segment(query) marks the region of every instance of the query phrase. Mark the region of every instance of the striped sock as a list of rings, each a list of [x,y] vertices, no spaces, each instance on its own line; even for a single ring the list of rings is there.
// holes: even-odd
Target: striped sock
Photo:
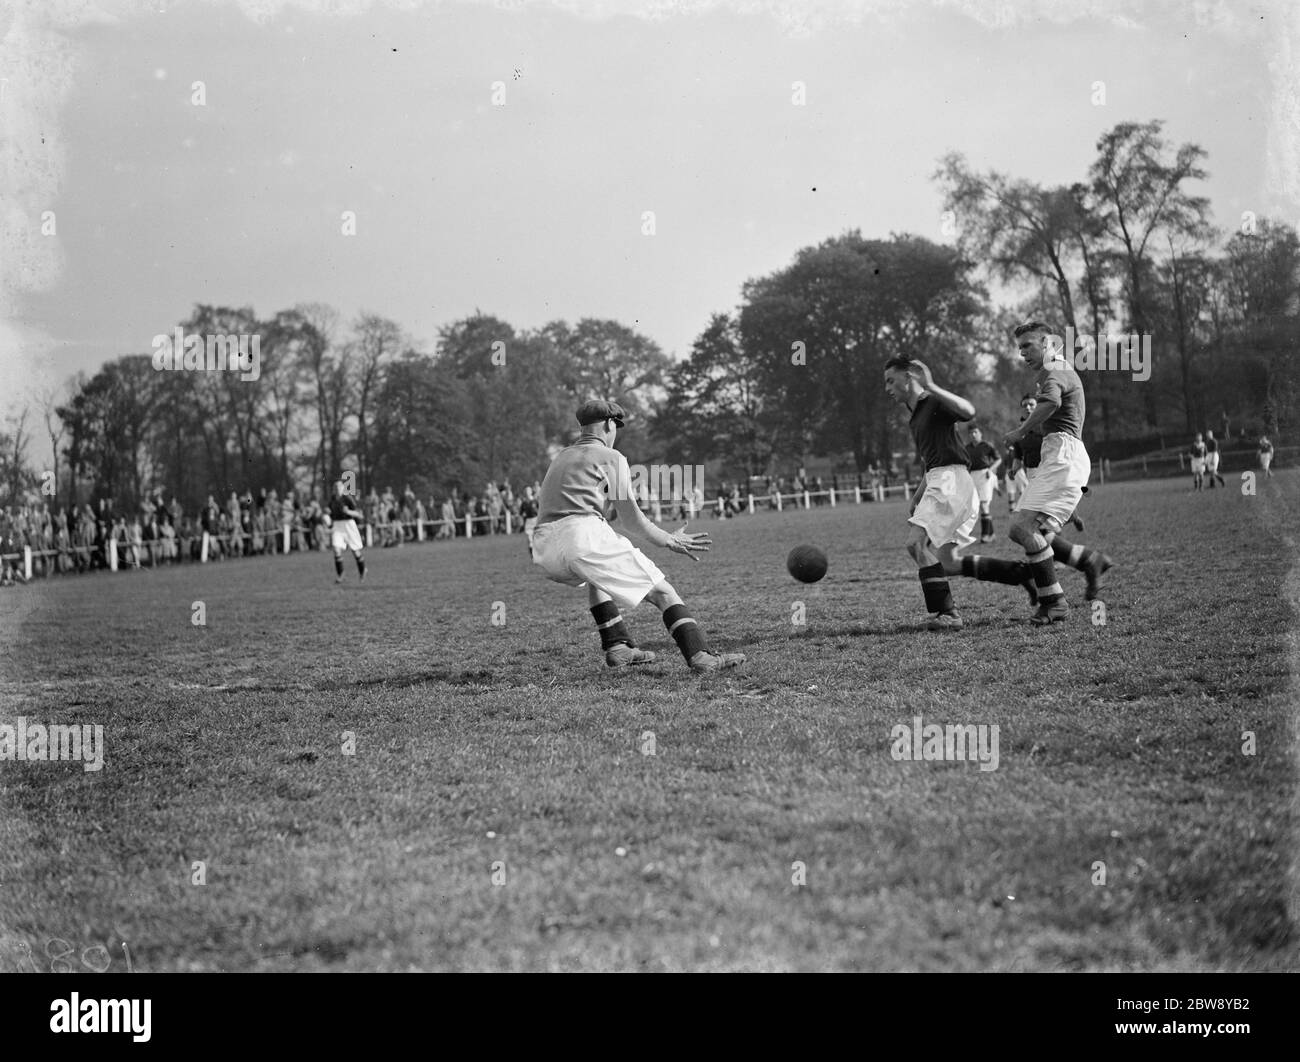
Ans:
[[[1062,539],[1059,534],[1052,541],[1051,546],[1056,560],[1078,570],[1084,570],[1090,565],[1096,555],[1096,551],[1080,544],[1072,544]]]
[[[991,581],[1008,585],[1022,585],[1026,574],[1024,562],[1005,560],[974,555],[961,557],[962,565],[961,575],[983,581]]]
[[[931,613],[955,613],[955,607],[948,582],[941,564],[937,563],[918,570],[927,611]]]
[[[688,663],[696,653],[707,650],[707,643],[695,620],[690,616],[684,604],[671,605],[663,611],[663,622]]]
[[[600,635],[602,650],[607,650],[619,644],[634,645],[617,607],[611,600],[593,606],[590,610]]]
[[[1055,561],[1052,547],[1048,546],[1036,553],[1027,552],[1027,561],[1033,573],[1040,605],[1049,606],[1056,603],[1064,598],[1063,591],[1056,577]]]

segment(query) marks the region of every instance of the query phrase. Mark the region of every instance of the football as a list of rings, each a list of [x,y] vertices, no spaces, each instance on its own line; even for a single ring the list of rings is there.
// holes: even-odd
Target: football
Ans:
[[[828,567],[827,557],[821,550],[813,546],[801,545],[791,550],[787,559],[787,568],[794,578],[805,583],[817,582],[826,574]]]

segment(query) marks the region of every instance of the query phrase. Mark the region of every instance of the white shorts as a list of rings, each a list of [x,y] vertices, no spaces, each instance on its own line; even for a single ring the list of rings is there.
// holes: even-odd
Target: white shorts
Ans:
[[[924,493],[908,522],[925,530],[931,545],[938,548],[952,542],[963,548],[976,540],[972,532],[979,514],[979,502],[974,481],[968,469],[960,465],[935,467],[926,473]]]
[[[978,499],[981,505],[987,506],[991,502],[996,482],[996,477],[990,469],[972,470],[971,475],[975,485]]]
[[[1259,461],[1262,470],[1269,471],[1273,457],[1273,453],[1271,452],[1259,453]]]
[[[1028,479],[1026,471],[1023,467],[1007,478],[1007,486],[1008,498],[1014,503],[1013,508],[1017,507],[1016,499],[1023,494],[1028,485]]]
[[[1198,476],[1203,474],[1205,470],[1205,459],[1193,457],[1191,460],[1191,471],[1194,476]]]
[[[1082,440],[1059,432],[1053,432],[1044,437],[1041,460],[1020,501],[1020,509],[1044,514],[1054,522],[1056,531],[1067,522],[1079,504],[1091,473],[1091,464]]]
[[[334,521],[331,532],[331,544],[334,552],[339,553],[346,549],[356,552],[362,551],[362,537],[354,519]]]
[[[1220,460],[1220,454],[1217,450],[1206,455],[1206,470],[1212,475],[1218,472]]]
[[[578,515],[538,526],[532,535],[533,560],[551,580],[567,585],[579,587],[589,583],[608,594],[621,609],[635,608],[656,585],[666,579],[661,570],[626,538],[613,530],[604,519],[593,515]]]
[[[525,519],[524,524],[524,532],[530,542],[533,539],[537,523],[537,517],[530,517]]]

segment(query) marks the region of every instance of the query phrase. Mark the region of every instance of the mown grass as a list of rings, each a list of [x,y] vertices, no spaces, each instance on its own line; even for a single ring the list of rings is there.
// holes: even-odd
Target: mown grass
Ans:
[[[702,680],[687,673],[650,605],[632,614],[633,632],[661,661],[631,674],[604,670],[582,592],[548,583],[532,569],[521,537],[372,550],[368,582],[334,587],[328,556],[272,558],[53,581],[0,594],[4,663],[0,721],[102,723],[108,751],[99,774],[72,764],[0,763],[0,968],[13,968],[23,944],[39,957],[51,938],[112,947],[117,969],[127,940],[136,970],[720,970],[1295,969],[1295,638],[1297,473],[1285,472],[1249,498],[1234,490],[1192,495],[1179,480],[1097,488],[1085,503],[1088,535],[1117,559],[1104,626],[1091,623],[1078,574],[1062,574],[1077,609],[1065,629],[1031,630],[1021,591],[958,580],[954,589],[969,626],[959,634],[927,634],[897,502],[708,522],[716,548],[702,563],[655,553],[717,645],[751,654],[743,671]],[[1000,765],[893,761],[889,729],[920,714],[929,722],[999,725]],[[786,550],[803,541],[828,549],[831,574],[817,586],[796,585],[783,570]],[[192,602],[203,601],[208,625],[192,626]],[[1255,733],[1256,755],[1242,755],[1243,730]],[[805,603],[806,627],[790,623],[795,602]],[[206,863],[206,885],[192,884],[194,862]],[[793,863],[806,866],[806,885],[792,885]],[[355,755],[343,755],[344,730],[355,733]],[[987,552],[1013,556],[1004,539]]]

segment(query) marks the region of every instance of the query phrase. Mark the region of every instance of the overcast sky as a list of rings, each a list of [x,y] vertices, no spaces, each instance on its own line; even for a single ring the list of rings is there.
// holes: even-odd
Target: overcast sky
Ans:
[[[999,17],[1005,4],[910,6],[884,19],[864,5],[657,4],[659,15],[617,14],[647,5],[565,3],[350,5],[360,13],[330,16],[266,1],[255,18],[236,5],[156,0],[105,2],[97,10],[138,14],[88,17],[86,4],[52,30],[27,14],[3,27],[9,81],[0,111],[18,143],[6,149],[6,265],[0,371],[28,388],[148,347],[201,301],[272,312],[308,300],[390,316],[429,350],[441,325],[481,309],[522,328],[590,316],[616,318],[646,334],[680,358],[713,312],[735,307],[743,281],[786,265],[798,249],[855,227],[871,238],[909,230],[940,241],[941,198],[931,176],[945,151],[963,151],[973,163],[1051,184],[1083,178],[1099,134],[1121,121],[1163,118],[1171,142],[1195,141],[1209,151],[1207,193],[1218,224],[1235,228],[1244,209],[1296,220],[1297,203],[1282,196],[1278,81],[1295,63],[1278,6],[1118,5],[1127,18],[1080,14],[1083,4],[1037,6],[1047,17]],[[39,236],[41,211],[55,211],[57,235]],[[342,212],[356,211],[356,236],[342,235]],[[656,235],[642,235],[643,212],[655,212]],[[792,103],[794,81],[806,84],[806,106]],[[493,106],[493,82],[505,83],[505,106]],[[192,103],[193,82],[204,82],[205,105]],[[1105,105],[1093,104],[1095,81],[1105,82]]]

